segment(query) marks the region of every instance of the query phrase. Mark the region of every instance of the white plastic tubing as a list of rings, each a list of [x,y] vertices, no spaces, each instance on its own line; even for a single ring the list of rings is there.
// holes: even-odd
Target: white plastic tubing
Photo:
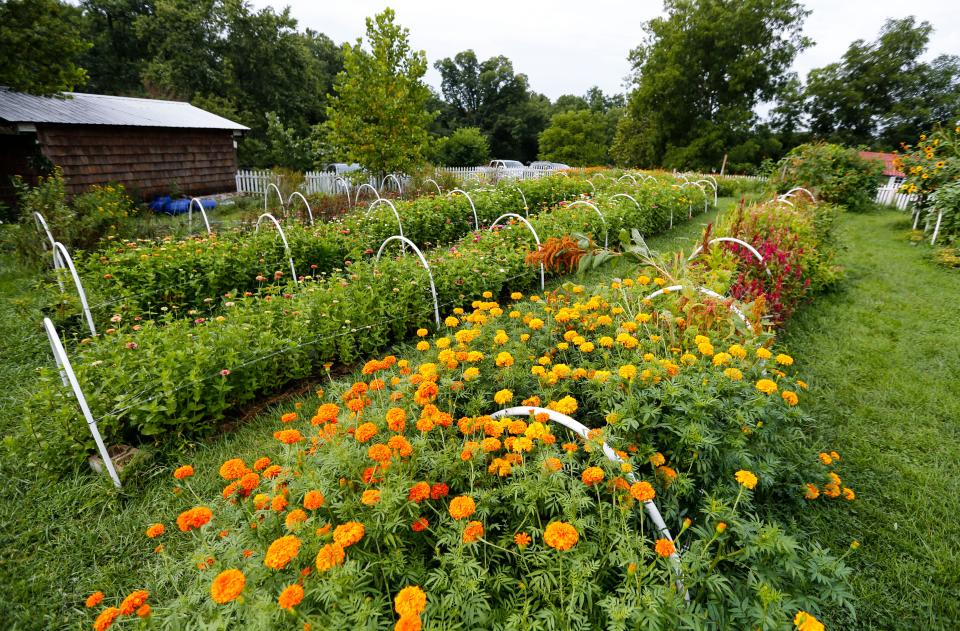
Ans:
[[[261,223],[264,218],[269,219],[275,226],[283,242],[286,254],[287,254],[293,279],[295,285],[299,285],[299,282],[295,268],[293,258],[284,232],[278,220],[271,213],[264,213],[258,218],[255,229],[255,233],[258,232]]]
[[[367,208],[366,213],[368,213],[381,204],[387,204],[393,212],[398,223],[399,233],[399,237],[404,237],[403,228],[401,218],[394,204],[389,200],[385,198],[379,198],[372,201],[369,207]],[[402,243],[402,249],[405,253],[405,243]]]
[[[645,300],[650,300],[661,295],[673,292],[683,290],[683,285],[675,285],[662,288],[645,297]],[[735,305],[731,304],[729,308],[737,315],[751,333],[753,332],[752,326],[742,311]],[[696,287],[695,290],[700,293],[721,300],[725,300],[725,297],[705,287]]]
[[[748,249],[763,266],[768,276],[770,276],[771,272],[767,266],[763,257],[753,246],[740,239],[732,237],[719,237],[713,239],[708,242],[708,246],[718,242],[730,242],[735,243]],[[703,251],[703,246],[698,246],[688,258],[688,261],[693,259]]]
[[[90,331],[93,336],[97,335],[94,322],[83,286],[70,256],[65,246],[59,242],[54,242],[54,249],[53,254],[55,270],[64,269],[68,269],[73,280],[79,296],[84,314],[88,324]],[[62,281],[60,281],[58,273],[58,280],[61,292],[65,291]]]
[[[541,243],[535,230],[526,218],[514,213],[507,213],[497,218],[493,223],[490,228],[491,231],[498,225],[501,220],[508,218],[514,218],[524,223],[529,230],[533,234],[537,247],[538,252],[541,247]],[[545,287],[545,269],[543,264],[541,261],[540,268],[540,277],[541,291],[543,291]]]
[[[121,488],[121,483],[116,471],[114,465],[101,436],[96,422],[90,410],[59,337],[57,330],[49,318],[44,318],[43,324],[49,340],[53,354],[62,378],[64,385],[69,385],[73,391],[106,468],[117,489]]]
[[[290,196],[287,202],[287,208],[291,208],[294,197],[298,197],[301,199],[307,210],[310,223],[312,226],[314,223],[314,218],[312,214],[312,210],[310,206],[308,201],[304,195],[298,191],[294,191]]]
[[[583,424],[569,416],[546,408],[527,406],[517,406],[499,410],[491,414],[491,418],[512,417],[527,417],[532,414],[537,415],[545,414],[552,421],[569,429],[578,435],[584,440],[589,440],[589,429]],[[673,538],[656,504],[653,500],[643,502],[645,512],[654,524],[657,530],[662,537],[673,542]],[[609,461],[620,464],[624,462],[608,444],[602,442],[602,449],[605,456]],[[670,557],[678,574],[680,562],[679,554],[675,551]],[[630,472],[625,475],[630,482],[637,482],[636,476]],[[678,588],[683,589],[682,584],[678,578]]]
[[[475,230],[479,230],[479,222],[478,217],[474,203],[470,195],[465,191],[461,189],[457,188],[452,190],[447,195],[451,197],[457,194],[463,194],[467,199],[470,204],[475,222]]]
[[[200,199],[195,197],[190,199],[190,203],[188,209],[188,224],[191,228],[192,232],[192,214],[193,206],[196,205],[201,213],[208,235],[212,233],[208,219]]]
[[[593,209],[599,216],[603,224],[605,232],[604,235],[604,249],[608,249],[608,242],[609,230],[604,216],[597,206],[592,203],[582,200],[578,200],[566,206],[567,209],[579,206],[586,206]]]
[[[420,249],[414,243],[404,236],[398,235],[394,235],[386,239],[381,245],[376,255],[375,263],[379,261],[386,246],[391,242],[398,239],[403,244],[409,245],[414,251],[427,271],[430,283],[430,288],[434,306],[435,321],[437,326],[440,327],[440,323],[439,307],[437,293],[431,269],[425,257]]]

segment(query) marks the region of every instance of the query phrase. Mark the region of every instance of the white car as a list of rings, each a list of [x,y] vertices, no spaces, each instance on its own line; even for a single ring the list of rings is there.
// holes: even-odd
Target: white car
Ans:
[[[506,177],[520,179],[524,178],[527,169],[522,162],[515,160],[491,160],[484,170],[490,172],[492,171],[495,177],[499,178]]]

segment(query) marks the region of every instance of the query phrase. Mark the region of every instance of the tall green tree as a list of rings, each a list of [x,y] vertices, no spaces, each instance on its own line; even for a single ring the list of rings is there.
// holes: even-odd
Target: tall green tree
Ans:
[[[441,59],[433,65],[441,74],[441,89],[446,103],[439,113],[444,127],[451,130],[461,127],[477,127],[489,138],[491,153],[495,158],[529,161],[537,157],[537,136],[547,125],[551,112],[550,99],[530,91],[526,75],[515,73],[512,62],[504,56],[495,56],[480,63],[473,50],[465,50],[450,58]]]
[[[394,10],[388,9],[366,20],[366,49],[361,38],[353,46],[345,45],[343,49],[344,68],[338,75],[328,109],[328,139],[347,161],[357,162],[369,171],[379,175],[392,172],[411,172],[424,163],[429,141],[427,129],[432,117],[425,106],[430,94],[422,80],[427,68],[426,53],[410,49],[409,30],[396,24]]]
[[[540,159],[563,163],[573,166],[594,166],[607,164],[609,156],[609,143],[608,126],[603,113],[592,112],[589,108],[556,113],[552,118],[549,126],[539,136]]]
[[[79,9],[57,0],[1,0],[0,5],[0,84],[19,91],[42,95],[48,95],[76,89],[87,82],[87,72],[79,65],[81,56],[90,45],[82,38]]]
[[[756,121],[754,109],[760,101],[775,101],[788,79],[788,69],[798,53],[812,43],[800,31],[808,12],[797,0],[665,0],[666,15],[645,23],[646,39],[630,53],[636,88],[630,96],[627,115],[621,123],[615,146],[615,156],[621,164],[707,169],[720,167],[723,155],[747,140]]]
[[[463,167],[478,166],[486,164],[490,158],[489,144],[486,138],[477,127],[463,127],[456,130],[450,135],[439,139],[436,143],[434,149],[434,162],[438,165],[453,167]]]
[[[124,95],[139,95],[143,93],[142,75],[148,58],[147,53],[148,48],[138,35],[136,24],[141,18],[148,18],[154,14],[154,0],[82,0],[80,6],[83,12],[83,35],[93,45],[82,55],[81,64],[91,77],[84,89],[90,93]]]
[[[919,59],[926,51],[933,28],[928,22],[919,22],[911,17],[887,20],[875,42],[856,40],[849,47],[840,61],[811,71],[808,77],[806,92],[811,131],[818,137],[848,144],[865,144],[888,150],[897,146],[902,141],[910,141],[935,123],[948,120],[960,113],[960,57],[943,55],[929,62]]]

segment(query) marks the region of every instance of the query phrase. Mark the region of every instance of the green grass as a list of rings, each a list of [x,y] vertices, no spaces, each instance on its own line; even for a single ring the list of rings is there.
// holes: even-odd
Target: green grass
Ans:
[[[811,395],[804,402],[817,424],[810,430],[816,445],[842,453],[844,482],[856,490],[858,498],[847,510],[810,509],[800,516],[799,524],[814,539],[828,544],[839,553],[855,538],[863,543],[861,549],[847,558],[853,567],[857,614],[853,620],[839,612],[827,613],[828,628],[960,629],[960,374],[960,274],[933,264],[928,248],[911,245],[907,238],[909,223],[905,215],[888,211],[844,217],[842,238],[850,247],[840,256],[848,276],[839,291],[819,298],[792,319],[781,339],[799,361],[811,384]]]
[[[175,582],[156,561],[152,544],[142,533],[153,521],[169,521],[181,508],[183,501],[172,494],[171,466],[188,461],[200,470],[216,469],[227,458],[242,457],[252,460],[260,456],[260,445],[276,423],[276,409],[288,411],[296,400],[304,401],[305,408],[316,405],[314,398],[287,397],[283,403],[269,407],[228,434],[199,445],[187,454],[157,453],[152,461],[138,468],[119,494],[107,477],[83,472],[52,484],[40,483],[3,454],[0,470],[5,479],[5,492],[0,495],[0,621],[12,629],[89,628],[89,614],[83,609],[83,600],[95,589],[114,596],[136,588],[152,590],[152,603],[162,603]],[[4,350],[0,364],[0,374],[6,385],[0,397],[0,429],[16,425],[16,404],[30,388],[30,377],[37,367],[52,363],[48,343],[40,325],[42,315],[30,297],[30,286],[46,272],[17,266],[10,255],[0,254],[0,289],[9,300],[0,301],[0,335]],[[678,225],[670,232],[647,240],[651,248],[664,251],[682,248],[689,251],[707,223],[714,220],[719,212],[711,212]],[[603,282],[631,268],[636,262],[621,258],[610,265],[590,273],[576,282]],[[200,498],[220,493],[213,478],[197,475],[208,483],[195,482],[194,489]],[[182,558],[186,548],[178,557],[177,538],[167,538],[166,546],[175,558]],[[720,209],[727,209],[736,202],[721,198]],[[571,279],[556,279],[553,285]]]

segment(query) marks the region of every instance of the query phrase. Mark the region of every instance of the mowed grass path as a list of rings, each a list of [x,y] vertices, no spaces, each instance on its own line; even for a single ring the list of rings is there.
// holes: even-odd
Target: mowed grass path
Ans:
[[[843,458],[842,477],[857,493],[857,501],[843,508],[806,510],[799,523],[812,537],[841,552],[856,538],[863,546],[846,560],[852,565],[857,617],[853,620],[840,612],[826,613],[827,629],[960,629],[960,274],[931,263],[929,249],[912,245],[905,238],[910,226],[904,214],[885,211],[872,214],[846,216],[841,224],[847,249],[839,258],[848,275],[840,291],[820,297],[796,315],[780,339],[801,364],[801,373],[809,377],[811,394],[804,403],[817,424],[810,430],[817,446],[839,451]]]

